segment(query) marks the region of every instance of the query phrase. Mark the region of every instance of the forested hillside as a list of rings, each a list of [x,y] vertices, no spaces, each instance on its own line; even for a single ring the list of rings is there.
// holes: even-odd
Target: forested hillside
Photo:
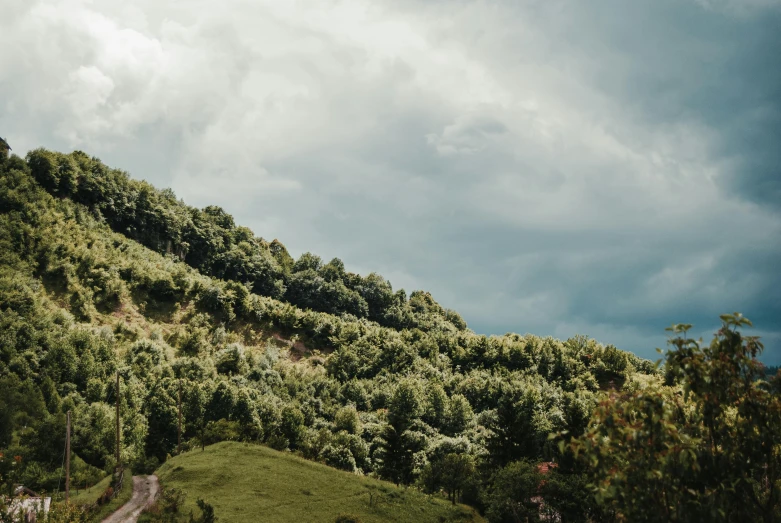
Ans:
[[[289,302],[301,308],[336,314],[348,313],[358,318],[366,318],[392,328],[430,328],[440,321],[448,321],[461,330],[467,326],[457,313],[443,309],[425,293],[413,293],[409,300],[403,291],[394,293],[389,282],[374,272],[366,277],[346,272],[341,260],[335,259],[325,265],[319,257],[308,253],[296,260],[292,259],[283,244],[276,240],[269,242],[257,237],[248,228],[236,225],[232,217],[219,207],[210,206],[201,210],[186,206],[169,190],[157,190],[146,182],[133,180],[124,172],[110,168],[81,152],[65,155],[40,149],[28,155],[29,170],[41,186],[57,197],[66,197],[85,206],[114,230],[161,254],[171,254],[206,275],[245,284],[251,292]]]
[[[776,381],[764,382],[755,359],[760,342],[743,338],[729,325],[742,326],[742,318],[730,316],[709,354],[701,345],[680,342],[666,369],[586,337],[559,340],[514,334],[487,337],[473,333],[457,313],[443,308],[426,292],[395,291],[382,276],[349,274],[338,258],[326,263],[308,252],[295,261],[280,242],[260,239],[217,206],[198,210],[85,154],[35,150],[23,158],[0,156],[0,487],[7,492],[17,484],[52,492],[61,482],[66,410],[73,411],[75,483],[89,484],[114,467],[115,373],[120,375],[122,461],[136,471],[152,472],[177,450],[177,394],[182,394],[185,449],[229,439],[260,443],[347,471],[373,475],[474,505],[492,521],[517,521],[554,511],[567,521],[626,520],[634,506],[621,496],[644,488],[642,480],[628,473],[623,484],[610,484],[617,471],[636,469],[625,445],[614,449],[617,428],[633,427],[628,438],[636,441],[651,422],[648,450],[641,473],[683,477],[673,488],[691,496],[673,506],[673,496],[645,501],[650,521],[692,521],[686,514],[711,514],[696,502],[703,496],[727,518],[774,514],[778,506],[781,409]],[[712,476],[722,463],[733,467],[743,458],[754,460],[739,470],[752,482],[734,488],[728,502],[719,488],[731,475]],[[763,411],[758,437],[746,429],[755,421]],[[737,438],[730,461],[724,455],[729,438]],[[760,446],[749,458],[739,453],[748,444]],[[718,375],[710,375],[713,360],[724,365]],[[701,471],[690,475],[673,472],[682,466]],[[669,510],[698,510],[670,518]]]

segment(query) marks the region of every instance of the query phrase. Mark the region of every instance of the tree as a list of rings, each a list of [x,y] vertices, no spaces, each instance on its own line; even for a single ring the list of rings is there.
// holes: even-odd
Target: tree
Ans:
[[[437,383],[427,386],[425,408],[423,418],[431,427],[439,428],[444,424],[448,402],[448,398],[443,388],[440,384]]]
[[[304,417],[299,409],[291,405],[287,405],[282,410],[279,428],[282,436],[287,439],[288,444],[291,449],[295,450],[303,439],[305,432],[304,421]]]
[[[156,457],[161,462],[165,460],[167,454],[173,451],[177,443],[177,423],[178,419],[177,408],[177,402],[174,398],[164,387],[160,386],[151,391],[146,402],[146,407],[148,422],[148,432],[146,442],[146,451],[147,455]]]
[[[358,291],[366,302],[368,306],[368,314],[370,319],[381,322],[388,308],[394,304],[394,296],[391,284],[377,273],[371,273],[363,279],[359,286]]]
[[[539,521],[539,504],[533,499],[537,496],[542,477],[535,464],[529,461],[514,461],[496,473],[487,494],[487,505],[486,515],[490,523],[510,523]]]
[[[56,154],[41,148],[28,152],[26,159],[33,176],[39,184],[52,193],[56,193],[59,186],[60,180]]]
[[[488,443],[492,459],[499,465],[503,465],[520,458],[531,458],[539,455],[543,438],[541,429],[538,425],[540,409],[543,403],[539,390],[530,383],[526,382],[515,381],[509,383],[505,382],[501,384],[501,392],[496,410],[496,416],[490,427],[493,433]]]
[[[666,354],[667,375],[672,386],[649,387],[632,393],[614,394],[600,404],[583,436],[570,442],[570,448],[588,464],[590,477],[599,501],[615,511],[619,521],[657,522],[668,521],[778,521],[781,513],[781,447],[781,397],[773,392],[756,357],[763,348],[757,337],[743,336],[738,329],[752,323],[736,313],[721,316],[722,326],[708,346],[685,336],[691,325],[675,325],[669,329],[676,337],[669,342],[674,348]]]
[[[342,446],[336,446],[328,444],[321,450],[320,455],[327,465],[343,470],[353,472],[356,468],[356,462],[349,449]]]
[[[182,396],[182,406],[184,421],[184,431],[185,435],[194,436],[200,436],[202,445],[206,421],[206,410],[208,399],[208,392],[204,384],[198,383],[192,383],[186,381]]]
[[[422,412],[420,393],[415,384],[409,380],[404,380],[397,387],[392,397],[388,412],[388,423],[383,426],[381,433],[381,442],[379,451],[380,475],[398,484],[408,484],[412,481],[415,465],[414,454],[423,449],[424,441],[420,434],[412,430],[413,424],[418,419]]]
[[[473,458],[466,454],[449,453],[445,457],[441,465],[442,486],[447,493],[453,504],[455,504],[464,488],[473,481],[475,473],[475,464]]]
[[[472,421],[474,415],[471,406],[466,398],[460,394],[455,394],[449,399],[445,420],[445,426],[443,430],[446,434],[453,435],[460,433],[466,429]]]
[[[308,270],[318,271],[322,266],[322,260],[320,257],[309,252],[307,252],[302,254],[299,258],[294,264],[291,271],[295,273],[303,271]]]
[[[342,408],[335,414],[334,423],[337,430],[343,430],[351,434],[359,434],[360,422],[357,411],[354,406],[350,405]]]
[[[585,475],[571,471],[562,470],[560,466],[555,469],[550,469],[545,475],[540,487],[540,495],[544,502],[540,508],[543,515],[547,515],[550,519],[557,520],[563,523],[590,521],[605,521],[610,519],[597,504],[592,492],[588,487],[588,481]]]
[[[221,419],[230,420],[236,404],[237,399],[235,387],[225,381],[220,381],[215,388],[207,407],[207,419],[210,421],[217,421]]]

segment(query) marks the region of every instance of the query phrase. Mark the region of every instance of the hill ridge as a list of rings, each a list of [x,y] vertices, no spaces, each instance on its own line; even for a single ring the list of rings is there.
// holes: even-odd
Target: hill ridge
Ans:
[[[388,326],[344,312],[335,314],[303,309],[269,296],[256,295],[240,282],[205,276],[175,256],[158,253],[108,227],[104,213],[43,188],[32,172],[38,157],[31,153],[27,161],[15,156],[0,160],[0,386],[6,396],[0,404],[0,453],[22,457],[14,478],[0,466],[0,483],[22,480],[37,490],[54,490],[61,475],[61,443],[40,436],[64,433],[64,411],[71,410],[74,428],[74,471],[80,483],[96,481],[114,465],[114,375],[119,372],[121,385],[122,460],[137,473],[151,472],[177,452],[177,397],[181,389],[183,450],[226,440],[252,441],[359,474],[376,476],[479,506],[495,472],[518,460],[549,460],[556,452],[547,434],[560,430],[582,433],[603,387],[639,389],[662,379],[650,362],[583,336],[563,341],[529,335],[483,336],[455,325],[426,294],[412,295],[406,304],[417,323],[408,327]],[[56,157],[69,165],[76,159]],[[291,346],[301,352],[290,357]]]

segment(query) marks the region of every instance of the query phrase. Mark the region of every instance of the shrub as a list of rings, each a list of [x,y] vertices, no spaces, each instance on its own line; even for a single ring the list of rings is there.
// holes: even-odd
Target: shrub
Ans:
[[[203,514],[196,520],[191,513],[190,517],[190,523],[214,523],[218,520],[214,514],[214,508],[203,500],[199,498],[196,503]]]
[[[360,427],[360,421],[356,409],[351,405],[339,410],[336,415],[334,421],[337,430],[343,430],[351,434],[358,434]]]
[[[321,452],[321,456],[327,465],[343,470],[353,472],[356,468],[356,462],[349,449],[341,446],[326,445]]]

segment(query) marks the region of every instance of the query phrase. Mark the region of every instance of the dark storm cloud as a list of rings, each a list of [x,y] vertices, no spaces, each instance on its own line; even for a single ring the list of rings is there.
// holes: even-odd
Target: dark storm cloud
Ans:
[[[524,332],[564,337],[583,333],[652,358],[665,341],[664,326],[689,321],[706,334],[723,311],[742,310],[768,341],[767,362],[781,363],[781,305],[778,298],[781,235],[779,158],[781,69],[777,67],[781,10],[777,1],[507,2],[347,2],[303,5],[271,1],[215,3],[43,1],[11,0],[0,23],[0,129],[18,153],[40,145],[63,150],[80,148],[159,186],[170,186],[191,205],[220,204],[263,237],[281,239],[295,255],[312,250],[327,259],[338,255],[351,270],[381,272],[398,288],[431,290],[440,302],[461,312],[474,330],[487,333]]]

